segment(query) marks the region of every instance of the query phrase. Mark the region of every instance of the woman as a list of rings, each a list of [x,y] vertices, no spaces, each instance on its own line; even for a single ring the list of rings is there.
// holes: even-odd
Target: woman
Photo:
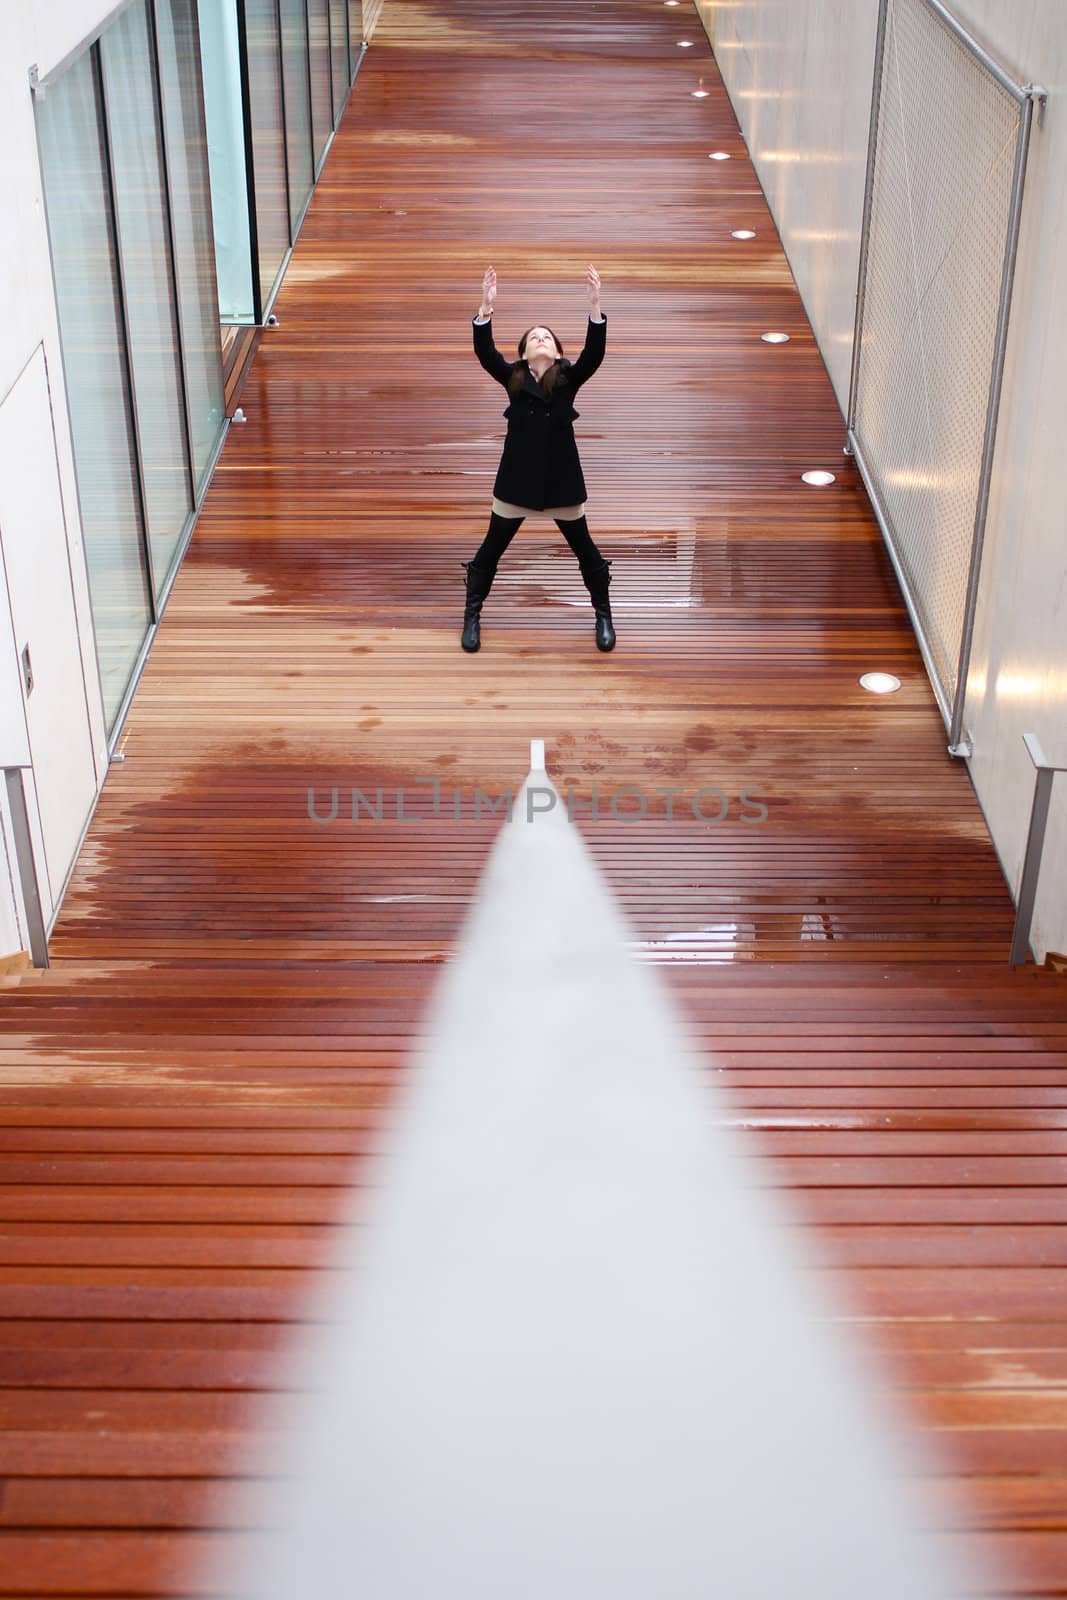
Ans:
[[[493,492],[492,512],[486,537],[466,569],[466,600],[461,645],[469,653],[480,649],[480,610],[493,582],[499,560],[526,516],[540,514],[554,518],[575,555],[594,606],[596,644],[601,651],[610,651],[616,642],[608,596],[610,567],[591,538],[585,518],[585,485],[573,429],[575,392],[600,366],[605,352],[606,320],[600,310],[600,277],[591,263],[586,274],[590,310],[584,349],[574,364],[564,358],[562,343],[546,325],[529,328],[518,343],[518,362],[507,362],[494,345],[490,323],[497,291],[496,270],[490,265],[484,274],[481,307],[473,323],[474,350],[483,368],[507,389],[510,402],[504,413],[509,425]]]

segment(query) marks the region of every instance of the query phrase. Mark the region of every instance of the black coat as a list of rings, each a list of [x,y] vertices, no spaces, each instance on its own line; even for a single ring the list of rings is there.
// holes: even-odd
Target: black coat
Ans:
[[[550,398],[530,372],[526,361],[509,362],[499,353],[493,341],[491,321],[473,327],[474,350],[483,368],[505,387],[516,369],[523,370],[523,384],[502,414],[509,420],[504,448],[493,489],[494,496],[513,504],[539,510],[582,503],[587,493],[572,424],[579,415],[572,402],[579,387],[594,374],[603,361],[606,343],[606,319],[599,323],[589,320],[584,348],[574,364],[564,357]]]

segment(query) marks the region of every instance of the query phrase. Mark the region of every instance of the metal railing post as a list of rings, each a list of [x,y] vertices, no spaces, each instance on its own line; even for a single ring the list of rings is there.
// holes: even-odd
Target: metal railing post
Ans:
[[[1036,771],[1035,785],[1027,840],[1017,902],[1017,913],[1010,953],[1010,963],[1014,966],[1024,965],[1030,956],[1030,929],[1035,905],[1053,781],[1057,771],[1067,771],[1067,767],[1057,766],[1047,761],[1036,735],[1024,734],[1023,739]]]
[[[34,967],[49,967],[47,933],[32,847],[22,768],[16,766],[3,769],[12,825],[13,838],[27,924],[31,957]]]

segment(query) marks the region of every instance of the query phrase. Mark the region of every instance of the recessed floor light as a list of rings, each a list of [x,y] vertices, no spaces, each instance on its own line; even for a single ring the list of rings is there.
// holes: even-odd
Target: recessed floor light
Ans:
[[[693,97],[702,98],[707,97],[710,92],[704,89],[697,89],[692,92]]]
[[[731,237],[740,240],[747,240],[756,237],[754,230],[744,229],[740,229],[731,231]]]
[[[821,470],[805,471],[801,476],[804,482],[818,486],[825,486],[835,481],[835,475],[829,471]]]
[[[717,151],[709,154],[708,160],[709,159],[716,161],[725,161],[731,159],[731,157],[729,153],[722,151]]]
[[[686,40],[680,40],[676,42],[680,48],[691,48],[693,43],[692,41]]]
[[[863,674],[858,681],[864,689],[876,694],[885,694],[895,692],[901,688],[901,680],[894,675],[886,672],[876,671]]]
[[[783,332],[765,332],[760,336],[763,342],[771,344],[782,344],[790,341],[790,335]]]

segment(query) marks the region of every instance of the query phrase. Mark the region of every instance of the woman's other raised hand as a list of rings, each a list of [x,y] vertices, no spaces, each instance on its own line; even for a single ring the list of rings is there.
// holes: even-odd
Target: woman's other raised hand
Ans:
[[[497,292],[497,278],[495,270],[491,264],[487,268],[483,278],[481,308],[482,314],[487,314],[492,312]]]
[[[591,314],[595,317],[600,317],[600,293],[601,283],[599,273],[591,262],[587,269],[587,294],[590,302]]]

